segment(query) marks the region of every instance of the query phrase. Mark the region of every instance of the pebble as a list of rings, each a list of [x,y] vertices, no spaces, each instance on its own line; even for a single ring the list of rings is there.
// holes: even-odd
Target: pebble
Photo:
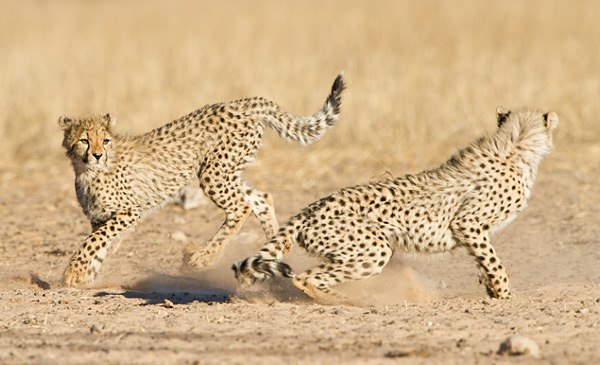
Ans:
[[[513,356],[524,355],[528,354],[536,358],[540,357],[539,347],[534,341],[529,338],[525,336],[517,335],[508,337],[501,345],[497,353],[500,355],[508,355]]]
[[[175,241],[187,242],[187,237],[184,233],[180,231],[176,231],[171,234],[171,238]]]
[[[174,308],[174,306],[173,302],[167,299],[164,299],[163,307],[166,308]]]

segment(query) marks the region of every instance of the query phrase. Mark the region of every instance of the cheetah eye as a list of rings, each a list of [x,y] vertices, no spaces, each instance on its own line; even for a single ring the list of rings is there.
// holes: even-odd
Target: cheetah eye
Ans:
[[[84,138],[80,139],[80,142],[85,145],[88,145],[89,144],[89,140]]]
[[[104,139],[103,141],[103,145],[107,145],[110,141],[110,139]]]

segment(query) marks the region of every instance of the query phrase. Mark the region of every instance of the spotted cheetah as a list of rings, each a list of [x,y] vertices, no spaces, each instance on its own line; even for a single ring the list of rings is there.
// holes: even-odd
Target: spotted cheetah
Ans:
[[[465,246],[480,268],[480,283],[484,284],[490,297],[509,298],[511,294],[507,273],[489,240],[490,233],[499,230],[511,221],[525,208],[540,162],[552,150],[552,132],[558,123],[558,116],[552,112],[544,114],[529,110],[512,112],[497,108],[497,130],[494,134],[480,139],[454,155],[444,164],[437,168],[416,174],[343,189],[313,203],[296,215],[253,257],[237,262],[232,268],[241,286],[246,287],[259,280],[275,276],[291,278],[295,286],[321,302],[341,301],[344,297],[332,290],[330,286],[352,279],[361,279],[380,273],[397,248],[430,253],[449,251],[458,246]],[[293,273],[291,267],[281,261],[294,242],[311,254],[323,259],[323,264],[297,275]]]
[[[274,128],[284,139],[307,144],[319,139],[339,117],[342,91],[345,87],[342,73],[335,80],[324,105],[320,111],[309,117],[296,117],[286,112],[276,104],[261,97],[256,97],[206,106],[170,123],[139,136],[119,136],[112,131],[116,119],[110,115],[78,118],[60,117],[59,124],[64,132],[63,145],[75,171],[75,184],[78,201],[91,223],[92,232],[73,256],[64,273],[63,282],[69,286],[92,283],[98,273],[112,241],[125,230],[134,227],[142,217],[177,197],[182,189],[198,177],[201,187],[208,198],[226,213],[225,221],[203,248],[188,247],[184,252],[184,262],[195,268],[203,268],[214,262],[220,255],[223,248],[237,232],[251,212],[258,219],[267,238],[273,237],[278,228],[271,196],[252,187],[242,179],[241,174],[246,165],[252,161],[261,143],[264,127]]]

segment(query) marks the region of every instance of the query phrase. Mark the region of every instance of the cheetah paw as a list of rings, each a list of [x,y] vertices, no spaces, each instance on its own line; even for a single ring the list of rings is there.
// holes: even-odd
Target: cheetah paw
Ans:
[[[213,247],[203,247],[199,248],[194,242],[189,242],[185,248],[183,254],[183,262],[184,266],[188,268],[192,268],[197,270],[206,268],[216,262],[220,255],[220,252],[216,251]]]
[[[63,277],[63,285],[70,287],[73,287],[82,285],[89,284],[93,281],[93,277],[87,274],[86,271],[81,268],[77,268],[71,265],[65,270]]]
[[[512,299],[513,297],[512,293],[511,292],[508,292],[504,293],[498,293],[496,297],[498,299]]]
[[[513,296],[511,291],[510,290],[506,291],[502,291],[502,290],[503,289],[486,286],[486,290],[489,297],[495,299],[511,299]]]

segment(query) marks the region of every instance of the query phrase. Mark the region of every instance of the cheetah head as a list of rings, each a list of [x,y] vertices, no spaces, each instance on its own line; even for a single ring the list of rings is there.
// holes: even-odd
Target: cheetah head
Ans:
[[[499,106],[496,111],[497,117],[498,130],[507,132],[510,139],[523,147],[528,146],[530,150],[536,151],[541,155],[545,155],[550,152],[553,146],[553,130],[557,127],[559,119],[557,114],[553,112],[542,113],[534,110],[520,110],[514,111],[506,110]]]
[[[109,114],[103,116],[99,116],[76,118],[69,118],[62,115],[57,122],[64,132],[63,146],[66,150],[66,154],[71,160],[74,166],[85,169],[100,169],[105,166],[109,159],[113,136],[111,130],[115,123],[115,118]]]

